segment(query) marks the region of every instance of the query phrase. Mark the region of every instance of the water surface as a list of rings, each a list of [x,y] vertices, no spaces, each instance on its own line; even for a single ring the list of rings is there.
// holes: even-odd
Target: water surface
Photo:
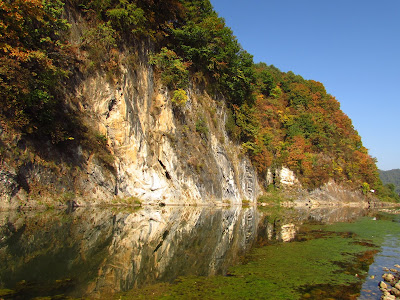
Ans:
[[[288,210],[280,208],[258,210],[253,207],[210,208],[194,207],[162,207],[156,208],[143,208],[137,211],[112,209],[80,209],[70,212],[52,210],[41,212],[0,212],[0,297],[7,299],[26,299],[49,296],[59,299],[78,298],[143,298],[186,299],[190,298],[215,299],[228,297],[234,299],[318,299],[332,297],[338,299],[379,299],[377,281],[383,264],[399,263],[398,240],[399,224],[387,215],[378,215],[378,220],[372,220],[378,213],[355,208],[295,209]]]

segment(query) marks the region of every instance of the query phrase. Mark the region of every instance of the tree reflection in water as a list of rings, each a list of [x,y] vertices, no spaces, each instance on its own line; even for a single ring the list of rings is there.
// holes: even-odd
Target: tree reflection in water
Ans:
[[[255,245],[262,245],[295,239],[299,226],[305,222],[331,222],[351,220],[366,212],[355,208],[308,210],[310,209],[289,210],[277,209],[260,211],[253,207],[244,208],[236,206],[228,208],[180,207],[148,207],[135,211],[112,209],[85,209],[81,208],[69,213],[55,210],[40,212],[0,212],[0,259],[2,263],[0,267],[0,284],[2,289],[12,289],[8,292],[10,297],[31,297],[57,295],[61,294],[74,297],[90,296],[96,297],[159,282],[172,282],[179,276],[195,275],[206,276],[226,273],[229,267],[235,264]]]

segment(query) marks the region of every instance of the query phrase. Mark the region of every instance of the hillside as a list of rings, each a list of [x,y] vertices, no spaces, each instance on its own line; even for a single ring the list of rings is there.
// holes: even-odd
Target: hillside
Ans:
[[[59,201],[106,202],[138,198],[142,201],[171,203],[221,201],[236,203],[244,199],[253,201],[270,185],[280,186],[283,173],[292,172],[303,189],[312,190],[332,181],[346,189],[366,193],[373,188],[378,196],[388,194],[379,177],[375,160],[369,155],[351,121],[341,110],[339,102],[331,95],[327,94],[323,84],[262,63],[254,64],[252,56],[241,47],[231,31],[213,9],[208,0],[177,0],[61,1],[34,0],[30,1],[1,2],[0,51],[2,66],[0,70],[0,94],[4,100],[0,105],[1,125],[1,175],[3,187],[2,199],[13,206],[45,196],[57,195]]]
[[[382,171],[384,170],[379,170],[379,174],[383,184],[394,184],[396,194],[400,194],[400,169],[392,169],[394,170]]]

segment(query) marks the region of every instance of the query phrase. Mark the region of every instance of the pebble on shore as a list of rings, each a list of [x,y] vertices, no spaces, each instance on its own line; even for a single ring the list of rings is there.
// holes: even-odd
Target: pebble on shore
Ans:
[[[384,268],[382,269],[386,272],[393,272],[391,273],[383,273],[382,277],[384,281],[379,282],[379,287],[382,292],[381,300],[400,300],[400,273],[398,269],[390,268],[392,269]],[[397,264],[393,266],[396,268],[400,268],[400,265]]]

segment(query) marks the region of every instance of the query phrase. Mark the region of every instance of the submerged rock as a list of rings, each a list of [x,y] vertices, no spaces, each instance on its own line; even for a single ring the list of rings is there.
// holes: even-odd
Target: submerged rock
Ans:
[[[384,268],[382,269],[386,272],[393,272],[391,273],[386,273],[381,276],[384,280],[379,283],[379,287],[382,292],[381,300],[393,300],[400,299],[400,278],[398,270],[393,268],[389,269],[388,268]],[[396,269],[400,265],[395,265]]]
[[[387,290],[388,286],[385,282],[381,281],[379,284],[380,289],[383,290]]]
[[[400,297],[400,290],[399,290],[396,288],[392,288],[390,291],[391,294],[397,296],[395,297]]]
[[[391,284],[394,282],[395,278],[393,274],[389,273],[385,273],[382,277],[385,281]]]
[[[396,297],[392,295],[388,294],[389,295],[385,295],[381,297],[381,300],[396,300]]]

